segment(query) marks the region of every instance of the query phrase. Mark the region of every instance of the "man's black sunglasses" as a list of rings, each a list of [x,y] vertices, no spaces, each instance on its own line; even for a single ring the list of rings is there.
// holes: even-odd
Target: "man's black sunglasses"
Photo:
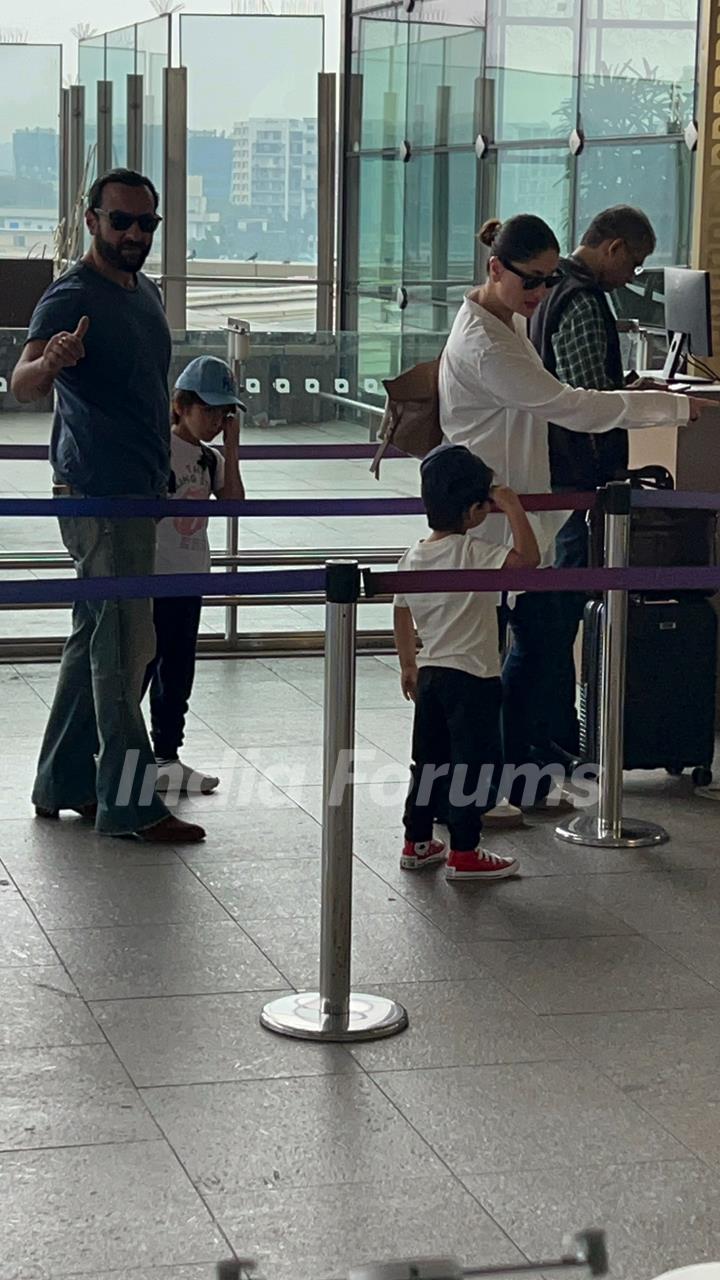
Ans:
[[[500,258],[501,263],[513,274],[522,280],[524,291],[532,291],[541,287],[548,289],[552,288],[559,284],[563,278],[562,272],[557,270],[548,275],[535,275],[526,273],[517,268],[508,259]]]
[[[142,234],[150,234],[154,233],[162,220],[160,215],[148,213],[137,215],[119,210],[107,210],[96,208],[92,211],[97,215],[105,216],[108,220],[112,229],[116,231],[128,231],[136,222]]]

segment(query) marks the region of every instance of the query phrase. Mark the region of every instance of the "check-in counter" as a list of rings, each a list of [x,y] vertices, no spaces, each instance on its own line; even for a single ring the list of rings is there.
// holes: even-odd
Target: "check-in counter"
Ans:
[[[718,508],[720,508],[720,383],[709,383],[700,390],[693,384],[692,395],[717,402],[717,408],[696,422],[683,427],[630,432],[630,467],[635,468],[652,463],[663,465],[672,473],[677,490],[718,491]],[[716,704],[720,728],[720,667],[719,663]],[[714,597],[713,603],[720,618],[720,594]],[[720,544],[717,559],[720,564]]]

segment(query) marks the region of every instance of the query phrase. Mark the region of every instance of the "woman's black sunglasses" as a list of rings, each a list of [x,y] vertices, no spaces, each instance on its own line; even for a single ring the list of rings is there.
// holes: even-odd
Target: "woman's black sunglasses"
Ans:
[[[513,274],[522,280],[522,286],[525,291],[531,291],[543,287],[549,289],[554,287],[562,281],[563,275],[561,271],[557,270],[548,275],[535,275],[526,273],[517,268],[508,259],[500,258],[502,265]]]
[[[101,215],[107,218],[112,229],[116,231],[128,231],[136,222],[142,234],[153,234],[162,220],[160,215],[150,213],[137,215],[118,210],[107,210],[96,208],[92,211],[97,215]]]

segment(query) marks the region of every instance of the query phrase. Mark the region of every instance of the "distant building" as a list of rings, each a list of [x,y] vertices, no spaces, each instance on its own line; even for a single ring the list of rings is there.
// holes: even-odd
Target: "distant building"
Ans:
[[[26,128],[13,131],[13,149],[14,171],[16,178],[32,179],[47,182],[57,182],[59,169],[59,140],[57,131],[46,128]]]
[[[30,255],[37,256],[54,257],[54,236],[57,223],[57,210],[28,207],[9,208],[0,204],[0,257],[23,258]]]
[[[257,118],[237,123],[233,131],[234,151],[232,186],[232,203],[271,223],[293,223],[315,213],[317,206],[317,119],[305,117],[296,119],[276,118]]]
[[[189,243],[203,241],[212,236],[217,230],[220,220],[220,213],[208,211],[208,201],[203,189],[203,179],[198,175],[188,174],[187,187],[187,234]]]
[[[210,208],[216,208],[230,202],[233,178],[234,152],[235,144],[234,139],[216,131],[189,131],[187,142],[187,153],[188,175],[199,175],[202,179],[204,195]]]

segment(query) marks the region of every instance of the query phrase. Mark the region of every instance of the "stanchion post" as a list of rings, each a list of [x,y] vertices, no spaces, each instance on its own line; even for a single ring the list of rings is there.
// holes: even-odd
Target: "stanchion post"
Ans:
[[[260,1013],[262,1026],[289,1037],[323,1041],[363,1041],[392,1035],[409,1025],[405,1008],[382,996],[354,993],[351,988],[353,831],[354,794],[353,773],[355,725],[356,618],[361,574],[357,562],[339,560],[327,563],[324,695],[323,812],[321,888],[320,972],[319,991],[295,993],[269,1002]]]
[[[351,961],[354,788],[342,775],[349,773],[354,745],[356,693],[356,615],[359,590],[359,569],[356,562],[328,564],[325,645],[322,870],[322,900],[328,907],[321,915],[320,960],[320,992],[324,1012],[331,1018],[346,1019],[349,1011]]]
[[[250,330],[248,322],[229,317],[227,325],[228,339],[228,361],[240,393],[244,390],[246,365],[249,357],[250,345]],[[229,650],[236,651],[238,646],[237,602],[226,605],[225,616],[225,641]],[[237,516],[228,516],[226,523],[226,554],[230,557],[237,557],[239,549],[239,522]],[[229,572],[237,572],[237,565],[230,563],[228,567]],[[244,422],[244,412],[240,409],[241,433]]]
[[[627,590],[612,589],[604,593],[602,624],[598,802],[597,813],[579,815],[555,829],[557,837],[568,842],[595,847],[630,848],[659,844],[669,839],[663,827],[633,819],[625,819],[622,812],[628,600]],[[630,547],[631,489],[628,482],[613,482],[600,495],[604,517],[604,561],[607,568],[628,567]]]

